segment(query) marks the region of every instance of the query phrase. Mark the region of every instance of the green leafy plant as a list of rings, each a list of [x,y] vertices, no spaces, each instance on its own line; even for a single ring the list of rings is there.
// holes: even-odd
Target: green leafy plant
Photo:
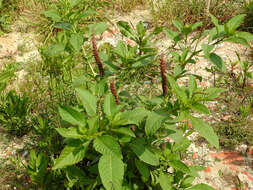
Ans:
[[[47,35],[46,42],[53,34],[63,30],[68,31],[74,31],[79,32],[80,30],[80,24],[82,21],[87,22],[92,15],[96,14],[96,12],[92,10],[87,10],[86,6],[87,6],[85,2],[82,0],[71,1],[69,0],[60,0],[55,6],[48,10],[45,10],[41,12],[48,20],[47,29],[49,26],[49,29],[50,33]]]
[[[65,138],[65,146],[60,155],[55,161],[53,169],[61,169],[67,177],[67,187],[71,188],[75,186],[90,189],[104,188],[109,189],[213,189],[205,184],[192,185],[193,180],[198,176],[197,172],[203,168],[199,166],[188,166],[182,162],[185,152],[191,143],[186,137],[196,131],[212,145],[218,149],[219,141],[212,127],[192,113],[209,114],[209,109],[205,106],[206,102],[213,100],[226,90],[214,87],[205,89],[197,87],[196,78],[200,80],[200,76],[193,75],[186,70],[186,65],[195,63],[194,58],[202,53],[221,73],[226,71],[225,63],[214,51],[214,46],[222,41],[228,41],[247,45],[252,39],[252,34],[235,31],[243,21],[245,15],[238,15],[230,20],[224,25],[220,25],[215,17],[211,16],[215,26],[212,30],[203,32],[192,38],[190,34],[202,24],[185,25],[180,21],[173,21],[178,33],[164,28],[166,35],[175,42],[166,53],[172,55],[168,62],[177,63],[172,72],[167,73],[166,62],[162,53],[160,61],[163,95],[146,97],[138,95],[132,96],[125,100],[118,96],[114,82],[111,82],[109,89],[105,75],[103,56],[98,53],[93,33],[93,55],[99,69],[100,78],[94,78],[95,82],[89,82],[76,88],[76,92],[80,105],[76,107],[59,105],[59,113],[62,119],[70,124],[68,128],[56,128],[57,132]],[[126,23],[120,23],[124,36],[136,39],[137,47],[124,46],[120,41],[121,46],[126,48],[118,49],[118,53],[126,52],[133,52],[132,47],[137,58],[144,56],[137,53],[141,51],[141,40],[134,38],[136,34],[131,31]],[[197,49],[200,39],[209,33],[209,40],[207,44],[203,44],[201,50]],[[177,79],[189,76],[188,84],[184,86],[178,86]],[[139,35],[144,27],[140,22],[136,33]],[[132,100],[136,103],[130,106]],[[188,127],[190,122],[193,127]],[[110,88],[111,93],[107,92]],[[171,172],[167,173],[169,168]]]
[[[48,169],[49,157],[48,157],[41,152],[37,156],[34,150],[31,150],[30,154],[30,158],[28,164],[26,165],[24,165],[26,169],[26,170],[30,177],[33,183],[35,183],[40,187],[43,189],[46,189],[50,187],[52,178],[52,175]]]
[[[121,73],[117,76],[123,80],[130,77],[129,74],[133,77],[140,77],[141,73],[146,72],[145,69],[147,70],[148,67],[151,67],[155,61],[155,56],[157,53],[157,49],[153,47],[153,43],[151,43],[153,37],[161,32],[163,28],[157,27],[153,31],[149,33],[143,22],[141,21],[137,24],[135,28],[131,27],[128,22],[122,21],[118,21],[117,25],[120,30],[121,34],[126,38],[134,43],[136,45],[130,45],[123,41],[118,41],[117,46],[108,53],[112,56],[107,55],[102,52],[100,55],[104,63],[112,73]]]
[[[58,137],[57,133],[56,135],[55,127],[49,120],[45,115],[41,115],[37,117],[37,125],[34,125],[33,127],[34,133],[33,140],[36,140],[38,145],[37,149],[41,150],[45,150],[50,153],[52,153],[58,150],[58,148],[62,145],[59,143],[60,139]]]
[[[66,145],[59,157],[55,162],[53,169],[61,169],[66,172],[66,176],[71,171],[76,173],[76,181],[70,180],[71,186],[76,185],[86,186],[89,190],[102,185],[107,189],[137,189],[142,189],[151,188],[155,189],[180,188],[184,189],[192,186],[191,183],[197,175],[197,171],[202,167],[189,167],[181,161],[180,153],[186,150],[191,143],[184,135],[188,135],[194,130],[192,129],[186,133],[187,126],[184,124],[179,128],[175,127],[177,123],[181,125],[182,120],[190,120],[193,124],[194,128],[212,144],[218,148],[218,139],[210,126],[200,119],[190,115],[189,111],[192,109],[202,113],[207,113],[208,109],[202,104],[197,102],[210,100],[218,96],[222,89],[208,89],[201,95],[202,89],[197,89],[195,79],[191,76],[188,88],[180,88],[172,77],[169,77],[169,83],[172,88],[171,94],[175,94],[177,99],[174,103],[169,101],[166,96],[162,104],[157,104],[155,109],[149,110],[142,107],[136,108],[132,110],[125,110],[120,103],[113,83],[110,84],[111,94],[106,92],[107,86],[104,80],[96,84],[93,92],[78,87],[76,91],[83,106],[84,110],[66,106],[59,106],[59,112],[63,120],[68,122],[73,126],[66,128],[60,128],[56,129],[60,135],[66,138]],[[167,135],[176,140],[175,143],[167,143],[163,140]],[[168,175],[166,171],[170,167],[174,169],[173,174]],[[211,188],[206,185],[200,184],[191,188],[201,187],[206,188]],[[174,114],[176,118],[171,117]],[[141,173],[140,177],[137,173]]]
[[[30,130],[31,126],[30,115],[30,111],[31,105],[29,99],[26,95],[20,96],[15,91],[11,91],[7,93],[7,95],[1,97],[2,100],[0,116],[0,121],[3,127],[7,129],[8,131],[9,132],[16,135],[21,136],[25,134]]]
[[[228,41],[234,43],[239,43],[249,47],[249,43],[253,40],[253,35],[249,33],[245,32],[236,31],[243,21],[246,15],[240,15],[236,16],[231,19],[226,23],[224,25],[220,25],[217,19],[212,15],[210,15],[213,22],[215,26],[213,29],[200,32],[196,35],[192,36],[190,34],[195,30],[203,24],[200,22],[193,24],[183,24],[183,22],[179,20],[172,21],[174,25],[178,32],[173,31],[167,28],[164,28],[164,31],[167,37],[171,39],[173,43],[168,49],[168,53],[171,57],[168,62],[173,63],[177,63],[174,67],[173,72],[173,76],[177,79],[184,77],[188,75],[192,75],[185,69],[187,64],[195,64],[198,57],[203,56],[217,69],[221,72],[226,72],[226,66],[224,62],[221,57],[214,52],[216,45],[222,42]],[[199,49],[200,44],[202,39],[207,36],[209,34],[208,42],[201,45],[201,49]],[[194,75],[196,77],[201,81],[201,76]]]

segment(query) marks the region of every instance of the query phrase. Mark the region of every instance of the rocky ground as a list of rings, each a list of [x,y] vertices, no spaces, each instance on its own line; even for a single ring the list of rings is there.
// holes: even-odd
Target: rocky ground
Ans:
[[[235,190],[239,189],[248,190],[253,190],[253,147],[249,147],[246,145],[240,145],[234,151],[216,150],[211,149],[205,141],[199,141],[197,136],[192,135],[192,139],[196,142],[190,146],[188,150],[191,156],[185,161],[188,164],[202,164],[206,169],[200,173],[200,178],[196,180],[196,183],[206,183],[212,186],[218,190]],[[36,35],[33,33],[25,33],[15,31],[0,37],[0,65],[1,67],[8,62],[13,61],[14,64],[24,64],[28,61],[39,59],[39,54],[37,46]],[[11,165],[10,158],[16,155],[19,149],[24,149],[24,142],[27,137],[19,138],[10,138],[4,131],[0,131],[0,171],[3,165]],[[236,59],[235,51],[244,56],[248,56],[249,50],[243,46],[229,43],[222,43],[216,50],[217,54],[226,60],[232,59]],[[205,67],[209,65],[206,59],[201,58],[196,65],[192,65],[188,68],[192,73],[203,75],[203,81],[199,84],[205,87],[212,85],[212,79],[211,74],[205,71]],[[140,20],[149,22],[150,16],[146,10],[136,10],[126,15],[121,15],[113,18],[110,20],[114,23],[119,20],[131,21],[135,25]],[[112,32],[104,32],[99,43],[109,42],[114,46],[122,37],[115,27],[111,28]],[[156,43],[160,47],[166,47],[170,42],[167,40],[161,39]],[[17,74],[17,79],[22,81],[22,77],[26,72],[21,69]],[[5,183],[8,178],[1,170],[0,175],[5,176],[0,179],[0,184]],[[23,151],[23,157],[28,153]],[[127,42],[130,44],[133,42],[129,41]]]

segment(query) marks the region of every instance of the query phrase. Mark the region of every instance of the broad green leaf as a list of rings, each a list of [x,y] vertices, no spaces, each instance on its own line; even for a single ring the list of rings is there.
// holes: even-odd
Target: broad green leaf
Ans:
[[[127,120],[127,119],[121,117],[122,113],[123,112],[118,112],[114,117],[110,124],[111,124],[112,128],[117,128],[115,127],[122,126],[132,124],[132,122]],[[120,105],[119,108],[122,108]]]
[[[106,79],[104,79],[100,80],[101,81],[95,83],[94,87],[94,91],[97,97],[99,97],[104,96],[108,88],[107,81]]]
[[[201,22],[197,22],[195,23],[191,26],[192,30],[198,29],[197,28],[202,26],[203,23]]]
[[[59,157],[60,158],[57,158],[54,165],[52,169],[55,170],[55,169],[59,169],[63,168],[67,166],[73,165],[81,161],[84,157],[87,149],[90,143],[90,141],[83,143],[77,143],[74,145],[66,145],[62,151]]]
[[[123,21],[119,21],[118,20],[117,25],[120,29],[121,34],[125,36],[126,37],[130,37],[128,38],[134,39],[135,37],[134,38],[134,33],[129,24],[128,23],[128,22]]]
[[[144,36],[146,32],[146,30],[142,21],[139,21],[137,25],[136,24],[136,29],[138,34],[141,38],[144,37]]]
[[[212,21],[215,26],[217,32],[219,35],[219,23],[218,19],[211,14],[210,13],[211,19]]]
[[[116,104],[114,96],[111,94],[107,94],[104,101],[104,110],[105,114],[109,117],[113,117],[119,110],[118,108],[120,107]]]
[[[244,38],[246,40],[250,42],[253,41],[253,34],[252,34],[248,32],[237,32],[236,35],[236,37]]]
[[[155,166],[159,165],[159,159],[155,153],[147,146],[143,143],[141,139],[136,139],[130,146],[130,147],[133,151],[138,157],[139,159],[148,164]]]
[[[144,181],[148,181],[150,174],[150,172],[148,166],[144,163],[142,162],[137,159],[135,159],[135,164],[139,172],[142,176],[144,179]]]
[[[56,128],[57,132],[62,136],[66,138],[68,138],[79,139],[83,137],[83,134],[79,133],[81,132],[77,130],[79,129],[72,127],[68,128]]]
[[[186,188],[191,187],[193,182],[195,179],[196,178],[192,176],[188,176],[182,181],[180,186],[184,188]]]
[[[182,162],[179,160],[171,160],[173,161],[169,161],[169,165],[175,169],[181,171],[185,173],[190,173],[190,170],[187,165]]]
[[[70,38],[70,43],[76,51],[80,51],[83,44],[83,36],[80,34],[72,34]]]
[[[89,25],[89,35],[90,37],[93,32],[94,32],[94,35],[101,35],[107,28],[107,24],[104,22],[100,22],[93,24]]]
[[[59,105],[58,107],[59,113],[61,117],[63,120],[68,122],[72,124],[72,125],[85,126],[86,124],[86,120],[83,114],[77,111],[70,107],[65,106],[61,106]]]
[[[81,14],[80,13],[80,17],[78,18],[82,18],[91,16],[97,13],[95,10],[87,10]]]
[[[65,47],[63,44],[59,43],[57,44],[53,44],[48,47],[45,51],[46,54],[51,57],[59,56],[63,51],[64,53]]]
[[[151,112],[148,116],[146,121],[145,128],[145,133],[149,136],[151,136],[155,134],[158,129],[162,126],[162,123],[165,118],[165,117],[161,115],[154,112]]]
[[[115,156],[110,154],[104,154],[100,159],[98,164],[99,174],[103,185],[106,189],[107,190],[122,190],[122,185],[124,174],[124,164],[122,161],[122,160]]]
[[[71,24],[67,22],[58,22],[54,24],[54,27],[59,29],[70,30],[71,30]]]
[[[217,148],[219,148],[219,141],[218,137],[215,133],[212,127],[210,126],[201,119],[193,117],[192,115],[190,118],[192,122],[193,127],[195,128],[198,133],[202,136],[211,144]]]
[[[77,88],[76,90],[79,96],[84,108],[85,108],[86,111],[89,116],[93,116],[96,115],[97,102],[97,98],[93,95],[87,90],[81,89],[82,88]]]
[[[241,37],[234,36],[230,37],[227,39],[225,40],[229,42],[241,44],[245,46],[250,47],[250,46],[245,38]]]
[[[74,79],[72,84],[74,88],[76,88],[80,87],[85,86],[85,85],[89,80],[86,75],[82,75],[78,77],[79,78]]]
[[[137,108],[135,109],[130,111],[126,111],[121,114],[121,118],[123,119],[127,119],[129,121],[133,124],[139,125],[140,122],[143,121],[144,118],[148,115],[149,115],[150,112],[149,111],[144,109],[145,108]]]
[[[36,168],[36,160],[37,158],[35,150],[31,150],[30,153],[30,158],[28,167],[32,168],[30,169]]]
[[[89,118],[89,120],[87,120],[87,122],[89,127],[89,131],[88,131],[91,135],[97,132],[99,127],[99,116],[96,116]]]
[[[118,41],[118,44],[117,42],[116,48],[114,52],[119,56],[122,58],[126,58],[127,56],[127,49],[126,44],[122,41]]]
[[[204,184],[198,184],[194,186],[186,190],[215,190],[215,189],[208,185]]]
[[[155,27],[155,28],[151,34],[153,34],[150,36],[154,35],[157,35],[161,33],[163,31],[163,27],[161,26],[157,26],[159,27]]]
[[[184,135],[182,131],[178,129],[176,125],[170,125],[166,124],[165,127],[165,128],[169,130],[169,132],[168,136],[176,142],[180,142],[184,136],[182,135]],[[183,121],[185,119],[184,117]]]
[[[162,189],[163,190],[173,190],[174,188],[172,186],[173,178],[172,174],[170,177],[169,175],[162,172],[161,171],[159,178],[159,183]]]
[[[205,94],[204,97],[210,100],[211,100],[219,96],[220,94],[221,93],[227,90],[223,88],[207,88],[205,91],[206,96]]]
[[[192,141],[190,141],[186,138],[182,136],[182,138],[178,141],[175,140],[175,143],[173,147],[173,151],[183,151],[188,150],[186,149],[190,146],[191,142]]]
[[[225,64],[222,59],[221,57],[214,53],[211,53],[209,56],[209,61],[213,64],[217,66],[222,72],[226,72],[226,68]]]
[[[168,80],[170,84],[170,85],[175,93],[176,93],[177,97],[183,102],[186,103],[187,101],[187,96],[184,90],[181,89],[176,82],[174,78],[168,75],[166,76],[168,76]]]
[[[210,114],[209,110],[204,104],[196,103],[192,105],[191,104],[191,108],[195,111],[199,112],[200,113],[206,114]]]
[[[247,14],[240,14],[242,15],[238,15],[230,19],[226,24],[226,25],[228,28],[230,34],[234,33],[237,28],[242,24],[246,15]]]
[[[189,97],[191,98],[193,94],[197,88],[197,84],[194,76],[190,75],[189,80],[188,88],[189,92]]]
[[[211,52],[214,48],[215,46],[214,45],[202,44],[202,49],[206,58],[208,58]]]
[[[183,51],[180,59],[181,59],[181,63],[184,63],[187,56],[189,52],[189,48],[185,48]]]
[[[111,129],[111,131],[121,134],[127,135],[132,137],[136,137],[134,133],[130,128],[131,127],[128,126],[119,128]]]
[[[170,30],[168,28],[164,28],[164,30],[163,30],[167,37],[175,41],[176,42],[180,41],[180,37],[178,33]]]
[[[61,16],[59,14],[56,10],[50,10],[46,11],[41,11],[41,14],[43,14],[47,17],[52,19],[53,21],[58,22],[61,20]]]
[[[106,65],[109,70],[109,71],[113,73],[118,72],[118,71],[120,68],[120,67],[112,63],[112,62],[108,55],[104,52],[99,52],[99,55],[102,60],[102,62]]]
[[[173,76],[176,78],[180,76],[180,74],[182,74],[184,70],[183,69],[182,65],[180,64],[178,64],[174,67],[173,72]]]
[[[183,21],[178,20],[173,20],[175,21],[172,21],[173,24],[181,33],[184,26],[182,22]]]
[[[122,155],[120,146],[116,140],[111,136],[107,135],[103,135],[105,136],[100,136],[95,139],[93,145],[96,151],[104,155],[115,155],[113,156],[120,158],[118,159],[122,159]]]
[[[91,179],[87,176],[86,175],[84,171],[80,168],[74,165],[70,166],[68,166],[65,171],[66,171],[66,175],[68,179],[73,180],[78,180],[76,181],[82,185],[89,185],[94,183],[96,181],[93,179]]]
[[[172,57],[173,55],[173,60],[176,62],[180,62],[180,56],[178,52],[174,51],[172,52],[171,53]]]
[[[205,169],[205,167],[199,166],[189,166],[189,169],[192,171],[188,174],[195,177],[200,177],[198,173],[200,171]]]

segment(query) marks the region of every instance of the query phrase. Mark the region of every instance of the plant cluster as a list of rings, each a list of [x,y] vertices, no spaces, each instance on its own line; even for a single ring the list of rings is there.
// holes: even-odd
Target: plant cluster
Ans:
[[[82,0],[60,0],[48,10],[42,12],[50,30],[46,36],[45,43],[40,49],[41,61],[33,65],[34,70],[29,71],[34,78],[27,78],[27,86],[34,89],[27,95],[20,95],[16,92],[5,90],[5,80],[14,73],[3,73],[0,77],[1,96],[0,117],[1,125],[16,135],[21,135],[30,132],[32,141],[30,154],[27,163],[23,163],[25,170],[36,189],[83,189],[90,190],[95,189],[118,190],[150,189],[165,190],[191,190],[198,189],[209,190],[214,189],[206,184],[194,184],[195,177],[199,177],[198,171],[203,170],[203,166],[193,165],[189,166],[182,161],[186,158],[186,150],[192,143],[188,138],[194,131],[208,141],[213,148],[219,148],[219,140],[213,129],[201,116],[210,114],[207,103],[214,100],[227,93],[227,89],[217,77],[223,77],[226,84],[232,81],[235,88],[247,89],[252,65],[248,62],[239,60],[242,74],[236,75],[233,69],[235,64],[231,64],[231,71],[226,65],[222,58],[214,52],[215,48],[219,43],[227,41],[248,46],[253,39],[253,35],[246,32],[236,31],[243,22],[246,15],[235,16],[224,24],[220,24],[215,16],[209,15],[214,27],[206,31],[197,30],[203,26],[202,22],[184,24],[180,19],[173,20],[172,24],[175,30],[165,27],[157,27],[149,31],[141,21],[133,28],[129,23],[122,21],[116,22],[123,38],[133,41],[131,45],[122,40],[117,43],[116,47],[109,46],[104,49],[98,46],[97,39],[107,28],[106,22],[93,22],[95,11],[91,11],[89,2],[81,4]],[[203,88],[198,86],[198,82],[202,80],[202,76],[196,75],[187,70],[187,66],[195,63],[199,56],[205,57],[210,63],[208,70],[214,74],[214,87]],[[149,95],[139,94],[137,90],[129,91],[127,85],[136,88],[135,83],[142,85],[146,76],[160,78],[158,86],[153,83],[149,86]],[[153,42],[156,36],[163,32],[173,43],[164,50],[154,48]],[[248,109],[241,107],[242,118],[246,118],[249,114]],[[179,85],[179,80],[186,80],[185,85]],[[31,100],[39,102],[31,104]],[[209,40],[203,41],[207,36]]]
[[[99,74],[91,75],[91,79],[83,84],[76,85],[77,105],[58,105],[59,113],[65,124],[55,129],[64,139],[65,146],[57,159],[53,160],[52,171],[61,171],[66,176],[65,187],[69,189],[73,188],[96,189],[100,188],[113,189],[213,189],[205,184],[192,185],[194,178],[198,176],[197,172],[203,168],[199,166],[188,166],[182,162],[186,150],[191,143],[186,137],[196,131],[215,147],[219,148],[219,141],[212,128],[200,118],[193,113],[210,114],[204,103],[215,100],[224,89],[214,87],[205,89],[197,86],[197,80],[201,80],[201,76],[194,75],[186,70],[186,65],[195,63],[195,58],[201,53],[221,72],[226,72],[226,66],[222,59],[213,52],[214,46],[223,41],[229,41],[246,45],[252,40],[252,36],[248,33],[237,32],[236,30],[243,21],[245,15],[238,15],[224,25],[220,25],[215,17],[211,16],[215,26],[212,30],[203,32],[192,38],[190,34],[203,23],[197,23],[190,25],[185,25],[179,20],[172,22],[179,32],[172,31],[167,28],[162,29],[166,35],[175,42],[164,54],[160,55],[160,70],[162,85],[162,95],[148,97],[136,95],[125,99],[118,95],[114,82],[110,75],[117,75],[119,84],[122,80],[120,76],[126,66],[129,70],[135,63],[132,58],[130,63],[123,56],[122,52],[127,52],[127,49],[111,50],[110,55],[120,58],[121,64],[118,68],[118,74],[110,71],[112,63],[104,63],[104,59],[100,57],[97,46],[93,27],[91,37],[91,41],[96,68]],[[119,26],[123,35],[135,41],[137,45],[133,47],[125,45],[123,41],[119,42],[122,47],[135,48],[139,58],[150,58],[150,54],[144,51],[150,49],[154,53],[152,48],[145,48],[146,44],[142,45],[146,30],[141,22],[136,26],[137,31],[135,35],[127,23],[119,22]],[[202,49],[197,49],[198,44],[205,35],[209,35],[209,42],[202,45]],[[184,86],[178,86],[177,81],[184,77],[188,77],[188,84]],[[166,62],[177,63],[171,73],[167,71]],[[164,57],[170,54],[169,60]],[[154,31],[162,32],[158,28]],[[38,183],[37,179],[33,180]]]

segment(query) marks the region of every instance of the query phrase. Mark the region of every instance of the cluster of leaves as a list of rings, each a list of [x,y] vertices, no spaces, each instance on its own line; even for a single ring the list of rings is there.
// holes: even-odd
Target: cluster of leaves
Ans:
[[[141,103],[138,108],[131,110],[126,110],[124,104],[117,105],[113,94],[107,92],[108,87],[103,80],[95,84],[92,92],[79,87],[76,91],[82,105],[83,109],[65,106],[59,106],[59,112],[62,119],[70,123],[71,127],[57,129],[58,133],[66,138],[66,145],[58,159],[55,162],[53,169],[62,169],[68,177],[70,187],[75,186],[84,186],[88,189],[95,189],[103,185],[107,189],[174,189],[181,188],[185,189],[191,187],[191,183],[197,175],[197,171],[203,168],[196,166],[187,166],[181,160],[180,153],[186,150],[190,143],[186,136],[196,130],[212,144],[218,148],[219,145],[217,136],[214,133],[212,128],[202,120],[191,115],[189,112],[194,106],[198,112],[205,113],[209,110],[203,105],[198,102],[210,100],[218,96],[222,89],[209,89],[204,92],[205,95],[197,93],[203,90],[197,88],[195,79],[191,76],[188,88],[180,88],[172,77],[168,77],[171,88],[171,92],[177,97],[174,102],[170,101],[165,97],[156,97],[151,100],[153,109],[149,110],[144,107],[151,107],[149,102]],[[194,129],[188,129],[187,125],[181,125],[182,121],[188,120],[193,123]],[[168,136],[176,142],[174,143],[167,142],[163,139]],[[191,188],[211,188],[206,185],[201,184]],[[175,171],[171,174],[166,173],[169,166]],[[75,166],[78,162],[79,167]]]
[[[21,136],[25,134],[30,130],[31,126],[31,121],[28,120],[30,113],[30,107],[31,103],[26,95],[21,96],[17,94],[14,90],[10,91],[6,94],[5,91],[7,84],[6,80],[10,80],[10,78],[14,76],[14,72],[10,70],[11,71],[6,71],[1,73],[0,78],[0,96],[1,100],[0,109],[0,122],[2,127],[7,129],[9,133],[16,135]]]
[[[74,33],[79,33],[80,31],[84,32],[86,30],[88,23],[89,23],[94,20],[97,16],[97,12],[93,9],[92,10],[91,2],[82,0],[61,0],[47,8],[47,10],[41,11],[41,14],[44,15],[45,19],[45,23],[43,27],[45,28],[45,29],[41,31],[46,33],[46,37],[45,42],[50,39],[56,34],[61,31],[65,30],[66,31],[74,31]],[[104,4],[103,0],[101,3]]]
[[[123,41],[118,41],[118,42],[115,48],[113,46],[107,53],[101,52],[100,54],[101,58],[108,68],[110,74],[117,74],[119,79],[119,80],[126,81],[130,78],[143,78],[143,73],[147,73],[149,72],[148,68],[152,68],[154,64],[155,60],[155,55],[157,54],[157,50],[154,46],[154,43],[151,42],[155,36],[159,34],[163,29],[160,27],[156,27],[153,31],[148,33],[148,30],[144,23],[140,21],[133,29],[127,22],[123,21],[119,21],[117,24],[121,34],[132,43],[131,45]]]

